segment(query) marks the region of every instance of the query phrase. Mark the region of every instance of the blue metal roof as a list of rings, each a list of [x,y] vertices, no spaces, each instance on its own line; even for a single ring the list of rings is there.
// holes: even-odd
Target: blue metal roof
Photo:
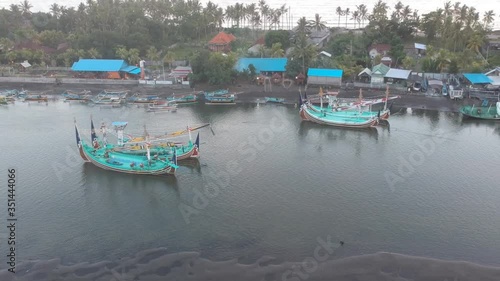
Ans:
[[[256,68],[256,73],[265,72],[284,72],[288,59],[286,58],[240,58],[237,62],[235,68],[236,70],[241,72],[245,69],[248,69],[248,67],[251,63]]]
[[[121,71],[122,71],[133,74],[139,74],[141,71],[139,67],[133,66],[127,66],[121,69]]]
[[[127,67],[127,63],[123,60],[118,60],[98,59],[80,59],[79,61],[73,64],[72,69],[74,71],[93,71],[98,72],[119,71],[123,69],[121,68]]]
[[[309,68],[308,71],[307,75],[310,76],[328,77],[341,78],[343,74],[343,70],[339,69],[325,69]]]
[[[484,74],[480,73],[464,73],[463,76],[473,84],[489,84],[492,82],[493,82],[489,77]]]

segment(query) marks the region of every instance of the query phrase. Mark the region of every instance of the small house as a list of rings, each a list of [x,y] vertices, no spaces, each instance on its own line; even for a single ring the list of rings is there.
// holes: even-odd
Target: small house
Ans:
[[[391,46],[388,44],[373,44],[368,48],[368,52],[371,59],[373,60],[375,57],[380,56],[382,57],[387,56],[391,49]]]
[[[383,84],[384,82],[384,78],[387,73],[390,69],[391,68],[381,63],[372,68],[371,73],[371,81],[370,79],[371,84]]]
[[[372,72],[369,68],[365,68],[365,69],[361,71],[358,75],[358,78],[360,82],[366,83],[370,83],[371,79],[371,76]]]
[[[307,84],[316,85],[341,86],[342,80],[343,70],[339,69],[327,69],[309,68],[307,75],[308,76],[307,80]]]
[[[216,52],[227,52],[231,51],[231,42],[235,41],[237,39],[234,35],[226,33],[222,31],[221,31],[208,42],[208,48],[213,51]]]

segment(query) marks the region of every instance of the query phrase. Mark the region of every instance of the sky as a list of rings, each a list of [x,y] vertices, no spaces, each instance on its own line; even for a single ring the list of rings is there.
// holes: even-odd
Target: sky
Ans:
[[[309,19],[314,18],[315,13],[319,13],[328,26],[338,25],[338,17],[335,13],[335,9],[340,6],[342,9],[350,8],[351,11],[356,9],[356,5],[365,4],[370,11],[377,0],[356,0],[352,1],[340,0],[313,0],[309,1],[297,0],[265,0],[271,8],[277,8],[284,4],[291,8],[292,22],[296,22],[299,17],[305,16]],[[483,13],[493,9],[496,15],[495,18],[494,29],[500,29],[500,0],[461,0],[460,3],[469,6],[474,6],[477,11],[481,12],[481,19]],[[445,0],[427,0],[411,1],[405,0],[401,2],[405,5],[410,5],[411,9],[417,9],[420,15],[444,6]],[[28,1],[33,5],[32,12],[41,11],[48,12],[51,4],[55,3],[69,7],[76,7],[82,0],[53,0],[43,1],[39,0],[33,1]],[[222,7],[232,5],[237,2],[247,4],[259,2],[256,0],[211,0],[215,3]],[[22,0],[0,0],[0,8],[4,7],[7,8],[12,4],[19,4]],[[391,9],[399,0],[385,0],[385,1]],[[206,4],[209,0],[200,0],[201,3]],[[345,23],[345,16],[340,21]],[[452,4],[458,1],[451,1]]]

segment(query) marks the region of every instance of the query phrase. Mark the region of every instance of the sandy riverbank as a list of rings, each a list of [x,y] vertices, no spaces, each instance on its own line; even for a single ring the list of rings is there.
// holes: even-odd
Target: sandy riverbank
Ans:
[[[151,281],[178,280],[216,280],[220,281],[229,280],[249,281],[262,280],[302,280],[317,281],[321,280],[340,281],[358,280],[385,281],[441,281],[450,280],[473,281],[500,281],[500,267],[484,266],[467,262],[449,261],[390,253],[377,253],[338,259],[329,259],[320,263],[311,257],[305,262],[277,262],[274,258],[266,256],[261,258],[250,264],[242,263],[235,259],[220,262],[213,261],[203,258],[196,252],[168,253],[166,248],[157,248],[137,253],[134,257],[127,257],[115,262],[107,261],[69,265],[62,265],[60,259],[24,262],[16,266],[16,274],[0,269],[0,280],[6,281],[21,280],[29,281],[64,280],[88,280],[98,281],[121,280],[147,280]]]
[[[163,96],[169,96],[192,92],[193,90],[198,91],[208,91],[220,89],[220,87],[205,85],[198,85],[193,89],[182,87],[175,88],[162,86],[158,87],[139,85],[66,85],[20,83],[4,83],[0,86],[0,90],[7,89],[24,89],[29,91],[52,95],[57,95],[62,93],[66,90],[77,92],[84,90],[89,90],[95,95],[104,89],[121,91],[122,90],[127,90],[131,93],[152,94]],[[397,92],[391,91],[390,95],[399,95],[402,97],[393,101],[393,108],[413,108],[442,111],[458,112],[459,108],[465,104],[478,103],[478,100],[463,99],[465,100],[451,100],[447,97],[441,96],[429,96],[422,93],[417,93]],[[287,89],[280,86],[273,86],[271,91],[265,91],[263,86],[259,86],[252,84],[242,84],[229,87],[230,92],[238,92],[237,102],[257,102],[257,100],[262,100],[267,96],[272,97],[285,98],[287,103],[297,103],[299,91],[303,93],[305,88],[294,85]],[[382,97],[386,94],[384,89],[363,89],[363,96],[367,98]],[[359,95],[359,89],[350,89],[348,90],[340,89],[338,98],[357,98]],[[306,91],[308,95],[313,95],[318,93],[318,88],[310,88]]]

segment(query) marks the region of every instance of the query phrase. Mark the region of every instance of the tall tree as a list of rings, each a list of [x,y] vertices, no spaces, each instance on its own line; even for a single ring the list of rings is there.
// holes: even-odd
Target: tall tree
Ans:
[[[343,11],[341,7],[339,5],[336,9],[336,13],[338,16],[338,27],[340,27],[340,19],[343,14]]]
[[[326,22],[321,20],[321,18],[319,14],[317,12],[315,15],[315,19],[310,21],[308,23],[311,29],[318,31],[320,31],[327,28],[326,26]]]

